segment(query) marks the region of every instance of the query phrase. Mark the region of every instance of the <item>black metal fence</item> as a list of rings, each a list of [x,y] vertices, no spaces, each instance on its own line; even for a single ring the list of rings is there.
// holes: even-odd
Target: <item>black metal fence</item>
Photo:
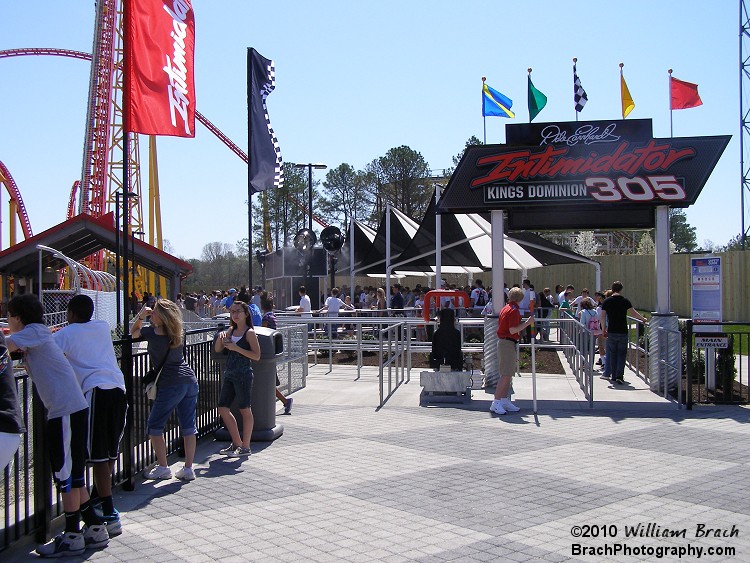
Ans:
[[[54,491],[45,442],[45,410],[24,370],[19,370],[15,377],[27,432],[23,436],[19,450],[4,472],[0,498],[4,512],[4,526],[0,534],[0,552],[23,536],[34,533],[38,542],[44,542],[50,533],[52,519],[62,513],[61,499]],[[115,466],[114,481],[126,490],[133,490],[136,475],[155,461],[146,433],[149,406],[141,379],[150,367],[145,347],[139,341],[128,338],[113,342],[123,373],[133,375],[125,377],[126,389],[130,409],[120,457]],[[212,353],[215,328],[186,331],[184,356],[197,375],[200,391],[197,412],[198,437],[207,436],[219,427],[219,416],[216,408],[220,384],[220,362]],[[165,431],[168,454],[175,453],[180,446],[177,418],[174,414],[168,422]]]
[[[685,369],[684,379],[685,401],[689,410],[694,403],[720,403],[743,404],[750,403],[750,383],[748,379],[748,356],[750,352],[750,323],[731,322],[708,326],[695,324],[689,319],[682,328],[684,348],[683,352]]]

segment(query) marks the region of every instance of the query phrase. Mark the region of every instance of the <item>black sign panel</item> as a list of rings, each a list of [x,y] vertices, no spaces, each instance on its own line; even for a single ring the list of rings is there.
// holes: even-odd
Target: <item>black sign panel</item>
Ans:
[[[658,206],[686,207],[694,203],[729,141],[731,136],[656,139],[650,138],[650,120],[606,121],[515,126],[512,138],[527,143],[520,145],[479,145],[468,147],[438,203],[438,212],[475,213],[495,209],[509,210],[509,227],[517,229],[557,228],[562,229],[589,228],[648,228],[653,226],[653,209]],[[531,143],[551,127],[558,143]]]
[[[653,137],[651,119],[637,119],[633,120],[617,120],[574,122],[550,123],[506,124],[506,145],[562,145],[573,146],[578,144],[591,145],[620,142],[621,140],[636,141],[646,141]]]

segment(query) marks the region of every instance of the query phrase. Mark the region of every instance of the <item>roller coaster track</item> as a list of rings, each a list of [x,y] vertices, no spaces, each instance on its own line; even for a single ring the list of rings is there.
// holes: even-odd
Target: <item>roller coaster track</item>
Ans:
[[[17,210],[16,212],[20,222],[25,240],[33,236],[31,225],[18,187],[12,176],[6,166],[0,160],[0,183],[4,184],[11,198],[11,200],[16,206]],[[11,241],[12,245],[16,241]]]
[[[0,59],[5,58],[21,56],[57,56],[70,58],[74,58],[91,62],[93,58],[91,54],[79,51],[51,48],[15,48],[17,49],[0,50]],[[249,159],[247,153],[243,150],[227,136],[207,118],[196,110],[196,119],[201,123],[233,152],[247,164]],[[307,212],[307,207],[291,195],[287,195],[287,199],[294,205],[303,212]],[[321,218],[313,214],[312,218],[320,225],[325,228],[330,225]],[[71,201],[73,197],[73,191],[77,191],[78,187],[74,185],[71,195]]]

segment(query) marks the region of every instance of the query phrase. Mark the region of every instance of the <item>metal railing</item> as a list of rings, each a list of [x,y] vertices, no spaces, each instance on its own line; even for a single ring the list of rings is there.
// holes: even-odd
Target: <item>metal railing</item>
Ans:
[[[682,333],[678,330],[673,330],[662,327],[656,327],[658,337],[660,341],[664,343],[665,351],[659,355],[659,364],[660,376],[658,379],[655,391],[661,393],[666,400],[672,398],[670,394],[670,382],[675,381],[677,384],[677,394],[676,398],[678,409],[682,409],[683,399],[683,386],[681,352],[682,342]],[[647,360],[646,365],[650,364]]]
[[[748,361],[750,353],[750,322],[726,322],[711,326],[693,324],[692,319],[685,322],[684,342],[685,346],[685,402],[688,409],[692,409],[694,403],[750,404],[750,379]],[[705,340],[698,348],[696,336],[711,337],[718,339],[716,346],[706,345]]]
[[[557,319],[547,319],[550,329],[554,329],[557,324],[559,344],[555,346],[562,349],[575,378],[589,403],[589,407],[593,408],[594,393],[593,380],[594,376],[596,336],[574,316],[567,312],[562,311]]]
[[[650,376],[650,367],[649,324],[633,317],[627,316],[628,332],[628,341],[626,359],[626,366],[630,368],[635,374],[645,382],[649,384]]]
[[[382,407],[395,391],[405,380],[405,367],[410,338],[404,322],[389,325],[380,331],[378,356],[379,360],[379,404],[378,409]],[[387,371],[387,387],[386,384],[386,369]]]
[[[62,502],[58,494],[54,493],[51,473],[45,452],[45,411],[23,367],[16,367],[16,383],[27,432],[23,435],[20,448],[3,473],[3,481],[0,493],[4,514],[4,525],[0,535],[0,552],[23,536],[34,533],[38,542],[45,542],[50,532],[52,519],[62,514]],[[143,341],[128,338],[114,341],[115,350],[124,374],[129,407],[128,420],[119,458],[115,463],[114,482],[125,490],[134,490],[137,474],[155,461],[146,430],[149,407],[141,377],[150,369],[148,356]],[[196,422],[199,438],[209,435],[220,426],[217,404],[221,380],[221,359],[213,351],[213,337],[218,326],[185,332],[184,356],[197,375],[200,390]],[[307,370],[307,325],[279,327],[284,339],[284,354],[277,358],[277,370],[282,387],[288,394],[306,386]],[[178,421],[173,413],[166,426],[165,435],[168,456],[180,450]],[[91,469],[86,479],[91,483]]]

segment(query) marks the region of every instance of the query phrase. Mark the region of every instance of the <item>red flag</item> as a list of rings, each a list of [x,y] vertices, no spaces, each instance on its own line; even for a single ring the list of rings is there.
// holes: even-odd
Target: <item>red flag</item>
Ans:
[[[124,119],[126,131],[146,134],[195,137],[195,103],[194,70],[195,22],[191,0],[130,0],[125,3],[125,43],[126,57]]]
[[[698,85],[670,77],[671,101],[671,109],[673,110],[693,108],[699,106],[703,103],[698,93]]]

